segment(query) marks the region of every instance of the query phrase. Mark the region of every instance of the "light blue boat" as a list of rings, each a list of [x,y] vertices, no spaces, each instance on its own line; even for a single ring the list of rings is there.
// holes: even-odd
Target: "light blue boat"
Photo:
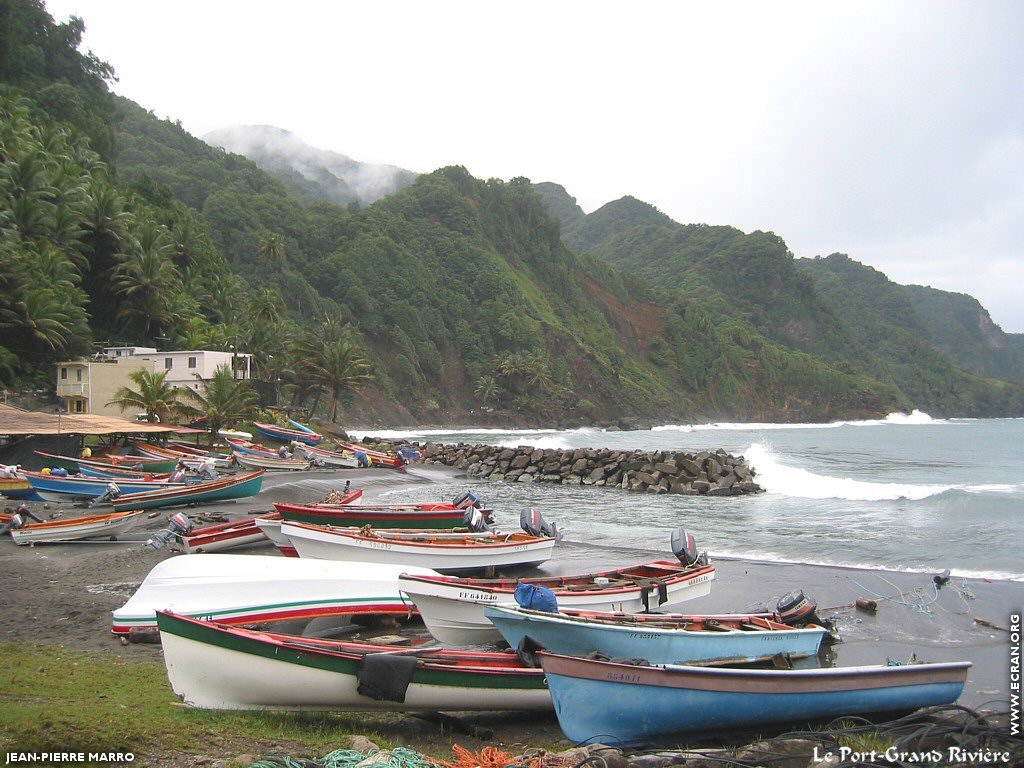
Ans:
[[[636,666],[572,657],[543,652],[539,655],[561,728],[568,739],[580,745],[597,741],[617,747],[660,743],[691,734],[706,735],[773,724],[806,722],[869,713],[905,712],[954,702],[962,693],[970,662],[793,670],[730,669],[686,666]]]
[[[111,483],[116,483],[122,494],[129,494],[147,492],[164,489],[174,489],[187,487],[185,483],[171,483],[163,481],[150,481],[116,478],[92,478],[77,476],[62,476],[26,471],[22,471],[35,492],[45,500],[59,502],[71,499],[87,499],[103,496]]]
[[[294,428],[307,434],[319,436],[320,435],[310,428],[292,419],[288,419],[288,423]]]
[[[770,615],[689,616],[674,614],[632,614],[568,611],[555,613],[524,609],[516,606],[487,606],[483,613],[495,626],[512,648],[517,648],[526,636],[553,653],[584,656],[596,651],[613,658],[640,658],[655,664],[748,663],[770,659],[780,653],[793,657],[804,657],[816,655],[828,630],[821,627],[792,628],[773,620]]]

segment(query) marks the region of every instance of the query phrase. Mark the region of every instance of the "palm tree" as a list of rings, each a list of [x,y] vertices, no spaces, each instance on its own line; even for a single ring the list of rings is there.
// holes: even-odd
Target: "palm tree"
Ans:
[[[15,302],[14,310],[2,310],[3,315],[15,326],[28,333],[32,340],[48,347],[52,352],[60,352],[70,345],[76,329],[74,319],[69,312],[65,301],[53,290],[46,288],[32,288],[24,292],[20,300]]]
[[[266,265],[276,270],[282,265],[284,253],[284,247],[279,235],[268,231],[262,237],[260,243],[260,255],[266,263]]]
[[[173,418],[194,413],[195,409],[179,400],[183,392],[168,384],[165,371],[153,372],[142,369],[128,375],[138,389],[134,390],[128,387],[120,387],[115,394],[115,398],[106,405],[116,405],[123,411],[130,409],[145,411],[149,422],[162,421],[169,421]]]
[[[211,378],[205,381],[200,390],[186,390],[187,396],[196,402],[195,412],[206,419],[208,429],[214,435],[224,427],[251,416],[255,413],[257,397],[248,381],[236,379],[229,365],[221,365],[215,371]],[[197,373],[196,381],[204,381]]]
[[[329,420],[333,422],[337,415],[339,402],[343,394],[357,392],[364,384],[372,379],[370,372],[371,364],[361,348],[347,338],[330,341],[322,347],[316,357],[311,360],[310,379],[317,383],[322,391],[326,390],[332,396],[329,411]]]
[[[500,388],[494,376],[489,375],[485,375],[477,379],[474,391],[477,397],[485,402],[498,400]]]
[[[113,284],[116,291],[124,300],[116,316],[128,325],[136,327],[147,337],[166,329],[174,319],[171,304],[171,294],[179,282],[179,273],[170,257],[173,248],[165,228],[161,226],[147,225],[142,228],[139,234],[138,250],[116,266]]]

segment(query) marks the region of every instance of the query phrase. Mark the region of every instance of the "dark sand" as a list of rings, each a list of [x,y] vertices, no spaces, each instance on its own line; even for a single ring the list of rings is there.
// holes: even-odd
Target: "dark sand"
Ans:
[[[836,663],[844,666],[908,660],[913,653],[922,661],[968,660],[974,664],[961,703],[970,706],[1008,699],[1008,633],[975,624],[975,616],[1006,628],[1010,613],[1024,609],[1024,584],[1017,582],[954,579],[956,586],[943,586],[934,602],[931,576],[923,574],[733,560],[714,560],[718,574],[710,596],[687,603],[688,612],[737,612],[773,608],[775,598],[797,587],[818,601],[823,618],[833,617],[844,642],[835,646]],[[169,513],[163,512],[125,542],[80,543],[18,547],[8,537],[0,542],[0,640],[54,643],[80,648],[107,650],[129,659],[160,660],[159,645],[123,645],[110,632],[110,611],[122,605],[156,562],[175,553],[150,551],[142,546],[148,532],[158,530]],[[312,501],[350,480],[370,498],[400,484],[423,484],[423,500],[435,500],[429,484],[458,475],[455,471],[431,466],[411,468],[407,471],[360,470],[267,474],[263,493],[255,500],[183,511],[188,515],[225,514],[232,518],[270,509],[272,501]],[[546,573],[584,572],[665,557],[665,551],[607,548],[563,541],[554,559],[539,570]],[[858,597],[872,597],[868,590],[888,596],[921,590],[905,600],[930,603],[926,612],[880,599],[877,615],[867,615],[849,606]],[[269,543],[232,551],[240,554],[276,554]],[[59,505],[31,505],[39,516],[53,512]],[[498,509],[499,524],[517,518]],[[69,507],[66,515],[86,513]]]

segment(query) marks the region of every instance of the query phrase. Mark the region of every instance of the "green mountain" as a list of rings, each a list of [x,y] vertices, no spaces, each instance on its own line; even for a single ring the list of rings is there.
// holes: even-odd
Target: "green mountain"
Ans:
[[[798,267],[813,279],[816,288],[835,308],[844,321],[876,354],[910,402],[923,404],[933,414],[972,416],[1020,414],[1024,408],[1024,387],[1004,380],[983,377],[956,366],[950,357],[932,343],[933,330],[947,325],[943,318],[921,316],[912,298],[915,291],[891,281],[882,273],[843,254],[833,254],[824,258],[796,260]]]
[[[645,226],[674,226],[675,222],[653,206],[630,196],[626,196],[618,200],[610,202],[566,228],[563,234],[566,243],[578,252],[590,251],[611,238],[635,228]]]
[[[418,174],[393,166],[368,164],[359,162],[339,153],[319,149],[309,145],[290,132],[270,126],[235,126],[207,133],[203,138],[209,144],[249,158],[259,167],[279,179],[288,191],[307,204],[320,200],[341,205],[355,204],[362,205],[368,204],[411,184]]]
[[[550,182],[533,183],[533,189],[540,197],[547,209],[548,213],[560,222],[564,233],[570,225],[585,218],[586,214],[577,203],[576,198],[570,196],[563,186]]]
[[[979,375],[1024,382],[1024,334],[1007,334],[993,321],[989,313],[975,298],[966,294],[944,291],[925,286],[907,285],[905,289],[923,325],[923,329],[931,343],[950,358],[956,365]]]

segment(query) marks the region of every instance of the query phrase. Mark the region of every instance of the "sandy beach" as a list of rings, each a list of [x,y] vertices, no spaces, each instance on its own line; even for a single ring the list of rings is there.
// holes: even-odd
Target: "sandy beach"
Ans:
[[[836,663],[844,666],[908,661],[913,656],[922,661],[968,660],[974,664],[961,703],[972,707],[1008,698],[1008,633],[975,623],[976,617],[1006,628],[1010,612],[1024,607],[1024,583],[957,579],[937,591],[929,574],[884,571],[713,558],[718,574],[711,595],[688,603],[691,612],[730,612],[772,609],[778,597],[798,587],[817,601],[823,618],[832,618],[843,641],[833,647]],[[167,514],[161,514],[124,542],[100,542],[17,547],[8,538],[0,543],[0,572],[5,588],[0,604],[0,640],[29,641],[111,651],[127,659],[159,660],[159,645],[123,645],[110,633],[110,611],[120,606],[159,560],[175,555],[170,550],[155,552],[141,546],[148,533],[159,528]],[[433,500],[432,484],[457,478],[460,473],[445,468],[419,466],[400,472],[373,470],[268,474],[261,496],[245,502],[186,510],[186,514],[224,514],[232,518],[270,509],[273,501],[319,499],[348,480],[368,498],[398,487],[423,486],[423,499]],[[636,563],[667,555],[665,551],[606,547],[565,540],[556,550],[555,558],[542,567],[521,574],[581,572]],[[876,597],[879,611],[872,616],[852,606],[857,597]],[[498,525],[515,528],[518,511],[497,509]],[[268,543],[235,550],[240,555],[277,553]],[[58,506],[33,504],[38,513],[52,513]],[[64,514],[78,513],[69,507]]]

